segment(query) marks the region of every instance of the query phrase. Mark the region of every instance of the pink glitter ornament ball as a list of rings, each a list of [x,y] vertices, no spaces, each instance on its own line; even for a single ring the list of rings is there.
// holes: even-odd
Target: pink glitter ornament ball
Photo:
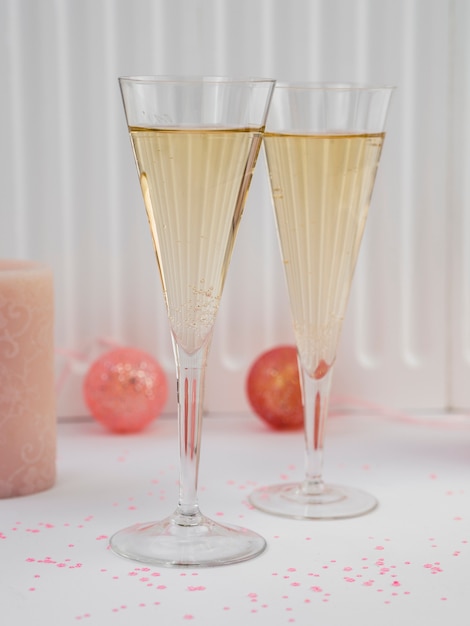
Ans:
[[[153,357],[140,350],[132,348],[118,348],[105,353],[92,364],[84,380],[83,389],[85,402],[93,417],[111,431],[117,433],[130,433],[140,431],[159,415],[167,400],[167,381],[164,371]]]

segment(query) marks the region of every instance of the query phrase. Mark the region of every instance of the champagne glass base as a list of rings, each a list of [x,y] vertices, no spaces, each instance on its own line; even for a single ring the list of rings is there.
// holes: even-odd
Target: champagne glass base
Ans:
[[[188,516],[175,514],[159,522],[138,524],[120,531],[113,535],[110,540],[110,547],[117,554],[126,558],[150,564],[169,567],[209,567],[231,564],[248,560],[261,554],[266,549],[266,542],[263,537],[249,530],[237,526],[221,525],[202,515],[197,515],[197,521]]]
[[[249,497],[250,503],[256,508],[264,512],[283,517],[298,519],[339,519],[359,516],[367,513],[375,509],[378,503],[375,497],[363,491],[353,488],[335,485],[325,485],[320,493],[310,493],[306,492],[302,483],[289,483],[260,488],[254,491]]]

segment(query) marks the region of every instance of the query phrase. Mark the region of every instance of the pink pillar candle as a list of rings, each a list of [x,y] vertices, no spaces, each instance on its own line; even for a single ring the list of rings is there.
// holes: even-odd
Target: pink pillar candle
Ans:
[[[56,471],[56,424],[54,378],[54,315],[53,278],[51,270],[41,264],[28,261],[0,260],[0,497],[27,495],[47,489],[54,484]]]

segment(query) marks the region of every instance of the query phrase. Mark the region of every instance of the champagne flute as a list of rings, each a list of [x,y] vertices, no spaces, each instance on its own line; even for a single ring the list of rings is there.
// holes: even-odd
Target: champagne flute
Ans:
[[[383,129],[393,88],[335,84],[298,84],[276,83],[267,122],[264,140],[277,228],[287,284],[298,356],[304,413],[305,461],[305,476],[302,482],[270,486],[258,489],[251,494],[250,501],[258,509],[285,517],[304,519],[329,519],[358,516],[372,510],[378,505],[374,496],[354,488],[325,484],[322,476],[324,433],[334,362],[351,284],[365,224],[385,134]]]
[[[119,79],[125,112],[153,242],[167,310],[176,364],[180,466],[179,498],[175,512],[161,521],[139,524],[116,533],[110,540],[111,549],[122,556],[151,564],[170,566],[215,566],[247,560],[261,553],[267,546],[263,537],[247,529],[217,523],[201,513],[198,502],[197,489],[201,436],[205,370],[215,320],[235,240],[260,146],[274,83],[271,79],[235,79],[216,77],[123,77]]]

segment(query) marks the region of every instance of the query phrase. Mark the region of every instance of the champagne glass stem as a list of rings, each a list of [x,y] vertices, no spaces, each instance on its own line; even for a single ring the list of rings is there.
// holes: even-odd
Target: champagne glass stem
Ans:
[[[304,411],[305,462],[305,477],[300,489],[306,495],[317,495],[322,494],[325,488],[322,476],[324,432],[327,417],[332,374],[332,367],[320,378],[310,376],[305,368],[301,367],[301,377]]]
[[[175,343],[174,349],[177,368],[177,386],[178,424],[180,455],[180,477],[178,505],[176,512],[182,525],[193,525],[199,523],[201,516],[198,503],[197,489],[202,425],[205,374],[207,358],[210,345],[210,337],[198,350],[190,354]]]

